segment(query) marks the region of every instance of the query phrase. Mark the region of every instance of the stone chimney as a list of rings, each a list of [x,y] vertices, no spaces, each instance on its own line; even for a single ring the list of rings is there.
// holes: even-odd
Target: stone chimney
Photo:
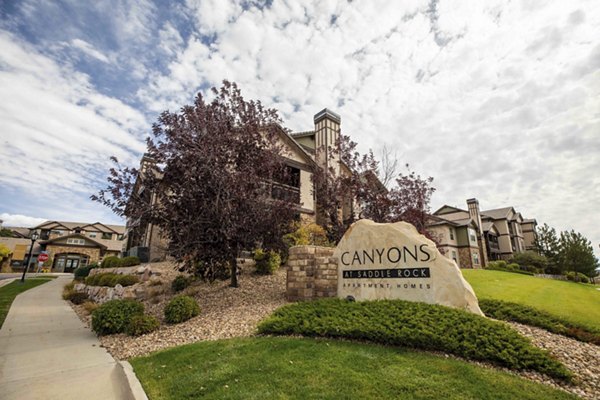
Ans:
[[[481,267],[487,265],[488,260],[486,242],[483,229],[478,199],[474,198],[470,198],[472,199],[467,199],[467,203],[469,214],[474,221],[477,226],[477,235],[478,243],[480,250]]]
[[[339,174],[340,170],[338,143],[340,136],[340,129],[341,119],[339,115],[325,108],[319,112],[314,116],[315,132],[315,140],[316,160],[317,164],[326,170],[333,168],[335,175]]]

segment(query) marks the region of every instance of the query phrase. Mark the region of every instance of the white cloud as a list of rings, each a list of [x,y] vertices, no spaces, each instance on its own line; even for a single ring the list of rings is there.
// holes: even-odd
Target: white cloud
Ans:
[[[81,39],[74,39],[70,42],[72,46],[80,50],[87,55],[92,57],[102,62],[109,63],[110,61],[108,57],[96,49],[89,43]]]
[[[134,163],[145,148],[142,140],[149,127],[143,115],[138,111],[117,100],[98,93],[89,83],[87,76],[60,65],[44,56],[6,32],[0,31],[0,48],[4,49],[0,56],[0,97],[6,100],[0,104],[0,118],[3,124],[0,152],[0,180],[5,185],[31,193],[37,192],[40,181],[46,183],[46,195],[57,194],[68,196],[72,193],[92,193],[97,190],[94,178],[100,171],[107,171],[110,164],[108,159],[112,154],[129,164]]]
[[[34,227],[46,221],[46,219],[16,214],[0,213],[0,220],[3,220],[2,225],[5,227],[27,227],[29,228]]]

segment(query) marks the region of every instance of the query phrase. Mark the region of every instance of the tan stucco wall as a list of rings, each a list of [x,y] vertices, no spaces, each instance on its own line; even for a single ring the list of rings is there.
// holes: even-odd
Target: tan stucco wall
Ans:
[[[302,170],[300,172],[300,200],[302,204],[302,208],[308,209],[314,211],[316,211],[313,193],[312,173]]]

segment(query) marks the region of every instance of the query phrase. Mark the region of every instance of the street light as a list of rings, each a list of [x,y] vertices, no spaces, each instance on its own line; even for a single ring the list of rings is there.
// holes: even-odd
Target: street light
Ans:
[[[24,283],[26,273],[28,269],[32,254],[35,241],[39,238],[39,235],[37,231],[34,231],[31,236],[31,245],[26,264],[24,267],[23,273],[21,279],[21,283]]]

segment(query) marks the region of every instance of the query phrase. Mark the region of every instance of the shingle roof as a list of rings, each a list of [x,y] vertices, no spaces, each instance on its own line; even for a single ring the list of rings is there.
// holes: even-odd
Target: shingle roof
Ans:
[[[481,211],[482,218],[484,215],[493,219],[500,219],[507,218],[510,211],[515,209],[512,208],[514,207],[503,207],[505,208],[500,208],[496,209]]]
[[[32,229],[39,229],[47,225],[56,224],[57,227],[61,226],[67,229],[72,230],[79,228],[86,230],[92,231],[96,230],[102,232],[113,232],[119,234],[125,234],[125,225],[115,225],[105,224],[98,222],[91,223],[87,222],[79,222],[57,221],[45,221],[44,223],[40,224]]]
[[[316,135],[314,130],[312,131],[305,131],[301,132],[291,133],[292,138],[308,137]]]

